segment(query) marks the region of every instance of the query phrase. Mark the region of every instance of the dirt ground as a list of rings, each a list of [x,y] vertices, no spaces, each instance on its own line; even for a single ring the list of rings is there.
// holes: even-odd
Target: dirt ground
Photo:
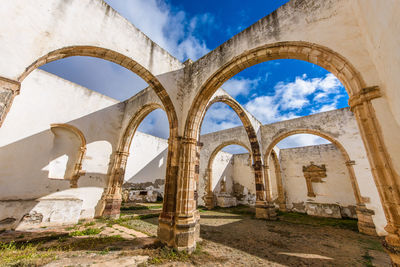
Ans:
[[[191,255],[174,251],[161,245],[156,239],[158,206],[150,208],[122,210],[123,216],[118,220],[97,220],[90,222],[80,222],[77,226],[39,229],[21,232],[4,232],[0,234],[0,266],[165,266],[390,266],[390,259],[381,247],[381,238],[364,235],[356,231],[356,221],[317,218],[295,213],[280,213],[278,221],[268,221],[255,219],[251,209],[242,207],[201,212],[201,241],[195,252]]]

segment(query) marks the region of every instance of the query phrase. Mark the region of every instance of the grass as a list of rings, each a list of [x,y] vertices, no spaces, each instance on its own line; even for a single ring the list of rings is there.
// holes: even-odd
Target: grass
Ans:
[[[41,266],[50,262],[56,259],[57,257],[54,251],[50,250],[46,251],[38,251],[37,246],[32,244],[28,244],[20,246],[18,246],[13,242],[7,244],[3,243],[0,243],[0,266]]]
[[[77,230],[79,231],[76,231],[72,232],[68,235],[73,236],[80,236],[95,235],[100,234],[98,233],[102,232],[102,229],[98,228],[88,228],[86,229],[85,229],[81,231]]]
[[[358,232],[357,219],[341,219],[329,218],[310,216],[306,214],[294,212],[287,212],[277,211],[278,218],[280,220],[292,223],[309,225],[320,226],[330,226],[338,228],[351,230]]]

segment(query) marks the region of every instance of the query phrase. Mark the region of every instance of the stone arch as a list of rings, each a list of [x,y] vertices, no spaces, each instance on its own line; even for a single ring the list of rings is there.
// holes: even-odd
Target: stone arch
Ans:
[[[161,108],[166,112],[169,123],[169,135],[174,141],[178,136],[178,118],[173,103],[164,87],[152,73],[133,59],[118,52],[104,48],[92,46],[70,46],[52,51],[38,59],[29,66],[25,70],[18,78],[19,84],[35,69],[45,64],[56,60],[73,56],[87,56],[99,58],[113,62],[132,71],[144,80],[153,90],[161,101],[162,105],[157,104],[157,108]],[[124,147],[119,147],[112,159],[110,169],[108,185],[103,195],[97,214],[114,217],[119,215],[119,209],[121,204],[119,190],[121,176],[122,174],[122,180],[128,154],[119,149]],[[177,144],[173,141],[173,145],[169,146],[167,160],[175,165],[167,164],[167,178],[175,172],[179,154],[172,152],[177,150]],[[133,123],[133,133],[142,120],[152,111],[156,109],[154,105],[144,105],[140,111],[132,118],[135,122],[140,121],[137,125]],[[173,195],[175,191],[174,186],[174,182],[166,179],[165,191],[169,195]],[[169,207],[170,212],[172,213],[173,208]],[[172,190],[170,194],[167,190]],[[129,150],[130,139],[128,146]]]
[[[257,64],[271,60],[282,59],[294,59],[303,60],[315,64],[324,68],[336,76],[342,83],[351,98],[359,93],[365,87],[365,83],[358,71],[343,57],[326,47],[306,42],[298,41],[280,42],[264,45],[248,51],[241,51],[229,61],[222,66],[210,77],[202,84],[191,106],[186,120],[185,131],[185,135],[195,138],[197,134],[203,115],[209,100],[218,88],[225,82],[243,70]]]
[[[82,163],[86,150],[86,141],[85,137],[81,131],[76,127],[72,125],[68,124],[60,123],[56,123],[58,124],[51,124],[50,127],[51,131],[56,128],[62,128],[67,130],[75,134],[81,142],[78,153],[78,156],[75,164],[74,167],[72,176],[70,180],[70,187],[73,188],[78,188],[77,183],[80,176],[84,174],[84,172],[82,172]]]
[[[121,187],[123,183],[126,166],[129,154],[129,149],[136,131],[140,124],[145,118],[148,115],[153,111],[157,109],[162,109],[164,110],[162,105],[158,103],[147,103],[139,108],[139,109],[132,117],[124,130],[117,149],[114,153],[112,164],[109,174],[108,185],[103,197],[105,204],[102,213],[103,216],[111,217],[115,217],[119,216],[121,200]],[[171,156],[169,152],[168,157]]]
[[[238,145],[246,149],[249,153],[250,157],[254,157],[252,151],[247,145],[240,141],[236,140],[230,140],[225,142],[224,142],[216,147],[211,154],[209,159],[208,161],[206,173],[207,181],[207,194],[205,198],[206,205],[209,209],[213,208],[214,204],[214,197],[212,189],[212,166],[215,158],[218,153],[225,147],[231,145]]]
[[[264,159],[266,163],[268,159],[273,152],[273,148],[282,140],[290,136],[297,134],[311,134],[316,135],[325,139],[329,141],[337,147],[340,151],[345,161],[346,166],[349,174],[352,187],[357,207],[357,217],[359,218],[358,225],[359,231],[368,234],[372,235],[376,235],[375,225],[374,224],[371,217],[374,213],[366,208],[365,203],[361,195],[355,174],[353,166],[355,163],[350,157],[346,150],[340,142],[330,135],[321,131],[310,129],[297,129],[284,132],[275,137],[268,146],[264,155]],[[268,172],[265,172],[265,179],[268,180]],[[283,188],[280,194],[284,195]]]
[[[75,56],[84,56],[100,58],[117,64],[133,72],[143,79],[155,92],[160,99],[165,108],[162,108],[166,111],[170,126],[170,135],[176,135],[171,132],[173,131],[177,131],[177,126],[178,122],[176,112],[172,102],[166,90],[154,75],[148,70],[133,59],[118,52],[104,48],[92,46],[71,46],[58,49],[48,53],[38,59],[25,69],[25,71],[18,77],[17,81],[20,83],[35,69],[47,63],[64,58]]]
[[[252,156],[253,162],[253,168],[255,176],[256,191],[257,199],[262,201],[265,197],[265,186],[263,177],[262,166],[263,166],[260,146],[255,128],[252,123],[247,113],[241,105],[233,98],[227,94],[215,96],[208,104],[206,108],[205,113],[215,103],[219,102],[224,103],[233,109],[240,119],[247,134],[249,140],[250,146],[249,154],[253,155]],[[246,150],[248,148],[245,146]]]
[[[193,101],[187,116],[184,132],[184,136],[189,139],[194,139],[198,137],[202,121],[209,101],[213,95],[222,84],[243,70],[256,64],[271,60],[288,58],[302,60],[318,65],[326,69],[335,75],[342,82],[351,98],[358,94],[366,84],[355,69],[346,59],[328,48],[315,44],[299,41],[292,41],[290,42],[279,42],[271,44],[267,44],[247,51],[241,51],[235,56],[233,56],[203,83],[199,89],[196,96]],[[258,195],[256,200],[263,201],[268,200],[267,196]]]

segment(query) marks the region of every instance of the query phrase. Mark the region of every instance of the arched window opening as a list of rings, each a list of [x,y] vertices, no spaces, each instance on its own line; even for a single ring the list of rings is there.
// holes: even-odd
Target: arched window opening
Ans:
[[[147,115],[140,124],[137,131],[135,132],[129,148],[129,155],[127,162],[124,176],[123,191],[123,200],[125,203],[123,208],[140,203],[148,203],[161,202],[164,197],[164,191],[168,150],[168,146],[169,126],[167,117],[165,112],[160,109],[156,109]]]
[[[71,187],[76,188],[78,179],[81,174],[83,174],[82,170],[82,162],[86,148],[86,142],[82,133],[76,128],[70,125],[64,124],[52,124],[51,129],[54,136],[53,139],[53,143],[50,154],[50,159],[48,167],[48,178],[53,179],[60,179],[69,180]]]
[[[234,206],[238,203],[232,187],[239,188],[234,192],[240,192],[239,200],[254,206],[256,200],[261,200],[265,198],[264,183],[262,176],[262,168],[260,148],[256,130],[259,125],[252,120],[253,118],[231,97],[222,91],[210,101],[205,117],[202,128],[206,132],[215,131],[211,133],[200,135],[200,141],[202,144],[200,155],[204,159],[199,159],[199,175],[195,175],[202,178],[196,183],[199,191],[200,199],[200,204],[202,204],[202,199],[207,207],[213,207],[216,203],[220,206]],[[231,178],[234,165],[233,156],[237,157],[238,165],[243,164],[245,169],[249,171],[250,175],[246,176],[245,180],[254,177],[252,186],[250,181],[246,181],[255,191],[251,193],[238,183],[234,185]],[[211,162],[214,162],[215,153],[227,145],[239,145],[252,148],[246,148],[249,154],[236,155],[226,152],[220,152],[218,157],[220,165],[213,167]],[[218,183],[214,184],[212,169],[218,170],[217,176],[223,176],[216,196],[214,193],[214,188]],[[236,151],[240,153],[244,151],[235,147],[226,148],[226,149],[237,154]],[[217,122],[213,119],[212,115],[222,118],[228,118],[221,122]],[[203,193],[203,183],[207,184],[206,189]],[[240,123],[242,126],[231,128]],[[229,186],[229,192],[226,192],[226,186]],[[221,128],[226,128],[227,124],[230,128],[222,130]],[[210,120],[206,115],[210,113]],[[214,146],[219,146],[216,151]],[[215,151],[210,156],[211,151]],[[208,166],[206,170],[203,169]]]
[[[208,181],[208,192],[205,198],[206,204],[209,209],[215,206],[222,207],[231,207],[240,204],[254,205],[256,199],[255,180],[250,178],[254,176],[251,163],[251,155],[248,148],[246,146],[239,144],[230,145],[229,142],[227,144],[223,144],[216,148],[210,156],[209,154],[208,168],[206,174]],[[223,150],[239,151],[241,153],[231,153],[225,151]],[[244,151],[247,153],[242,153]]]

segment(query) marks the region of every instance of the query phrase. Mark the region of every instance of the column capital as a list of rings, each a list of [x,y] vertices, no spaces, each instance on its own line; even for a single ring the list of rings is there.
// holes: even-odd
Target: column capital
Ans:
[[[361,91],[350,97],[349,102],[348,100],[349,105],[351,108],[352,109],[359,105],[360,105],[367,101],[371,101],[373,99],[381,97],[382,95],[380,88],[377,86],[370,86],[372,87],[367,87],[362,89]]]
[[[194,138],[178,136],[176,137],[169,137],[168,140],[168,144],[171,144],[173,142],[180,142],[184,144],[193,144],[201,147],[204,144],[199,142],[198,141],[198,140]]]
[[[198,140],[194,138],[186,137],[180,137],[180,142],[181,140],[182,144],[189,144],[198,145]]]
[[[121,151],[117,151],[114,153],[118,156],[123,156],[128,157],[129,156],[129,152]]]

